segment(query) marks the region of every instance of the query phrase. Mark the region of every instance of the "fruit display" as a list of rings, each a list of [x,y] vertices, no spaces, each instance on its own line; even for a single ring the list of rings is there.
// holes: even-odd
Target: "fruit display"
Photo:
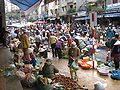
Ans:
[[[63,75],[56,75],[52,80],[52,84],[56,83],[60,83],[58,84],[63,85],[64,89],[65,90],[88,90],[83,88],[77,83],[78,82],[71,79],[69,78],[71,77],[67,77]]]

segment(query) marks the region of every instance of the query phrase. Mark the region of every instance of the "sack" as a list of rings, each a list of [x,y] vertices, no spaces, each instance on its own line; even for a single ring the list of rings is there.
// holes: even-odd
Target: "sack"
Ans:
[[[120,70],[113,70],[112,73],[111,78],[116,80],[120,80]]]
[[[23,80],[22,81],[22,85],[29,87],[33,87],[35,84],[36,80],[35,76],[32,76],[34,75],[30,73],[28,74],[27,74],[25,79]]]
[[[94,90],[105,90],[106,86],[107,88],[107,83],[101,83],[100,81],[96,81],[98,82],[95,82],[94,86]]]
[[[79,68],[78,62],[77,64],[75,61],[73,61],[70,67],[74,69],[74,70],[78,70]]]

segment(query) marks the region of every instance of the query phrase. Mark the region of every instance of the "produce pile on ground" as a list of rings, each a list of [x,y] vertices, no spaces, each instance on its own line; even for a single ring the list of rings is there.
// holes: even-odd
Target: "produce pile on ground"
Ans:
[[[63,75],[57,75],[53,78],[52,82],[53,84],[56,83],[60,83],[58,84],[63,85],[65,90],[87,90],[89,89],[85,89],[78,84],[77,81],[75,81],[71,79],[69,78],[71,77],[67,77]]]

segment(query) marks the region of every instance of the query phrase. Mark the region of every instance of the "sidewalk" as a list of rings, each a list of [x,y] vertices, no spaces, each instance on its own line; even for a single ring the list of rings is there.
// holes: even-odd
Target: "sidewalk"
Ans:
[[[23,89],[19,80],[12,77],[8,78],[4,78],[3,73],[4,72],[0,71],[0,90],[23,90]],[[5,66],[6,66],[10,63],[12,58],[12,54],[10,53],[9,48],[3,48],[1,45],[0,47],[0,69],[5,68]]]

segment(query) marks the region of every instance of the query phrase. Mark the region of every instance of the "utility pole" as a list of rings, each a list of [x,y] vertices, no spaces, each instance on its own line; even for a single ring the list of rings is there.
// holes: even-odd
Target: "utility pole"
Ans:
[[[0,0],[0,20],[1,18],[0,23],[0,31],[2,28],[6,28],[6,24],[5,15],[5,5],[4,0]]]

